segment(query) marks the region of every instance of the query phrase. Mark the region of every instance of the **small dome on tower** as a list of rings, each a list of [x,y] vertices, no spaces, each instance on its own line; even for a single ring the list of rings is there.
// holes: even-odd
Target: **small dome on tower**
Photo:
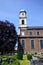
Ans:
[[[21,9],[20,12],[21,14],[21,12],[25,12],[26,14],[26,10],[25,9]]]

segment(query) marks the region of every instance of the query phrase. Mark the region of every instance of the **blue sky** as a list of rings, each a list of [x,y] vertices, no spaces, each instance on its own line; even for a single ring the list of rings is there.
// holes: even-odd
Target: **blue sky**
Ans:
[[[18,33],[19,21],[19,13],[21,9],[25,9],[27,13],[27,22],[28,26],[43,26],[43,0],[0,0],[0,20],[4,21],[7,20],[13,23],[14,23],[15,26]]]

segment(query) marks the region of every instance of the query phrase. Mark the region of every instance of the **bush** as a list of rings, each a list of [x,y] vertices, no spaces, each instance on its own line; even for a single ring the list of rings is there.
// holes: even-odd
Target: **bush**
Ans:
[[[30,60],[32,59],[32,55],[31,54],[27,54],[27,59]]]
[[[8,65],[8,62],[4,62],[4,64],[2,65]]]
[[[20,63],[20,65],[30,65],[30,61],[26,60],[22,60]]]
[[[33,53],[36,55],[37,55],[37,52]]]
[[[16,59],[16,61],[11,64],[13,65],[20,65],[20,64]]]
[[[13,64],[11,64],[7,62],[4,63],[4,65],[20,65],[20,64],[17,60],[13,62],[11,63]]]
[[[11,58],[14,60],[17,60],[17,55],[15,55]]]
[[[17,59],[22,60],[23,58],[23,52],[18,52],[17,55]]]

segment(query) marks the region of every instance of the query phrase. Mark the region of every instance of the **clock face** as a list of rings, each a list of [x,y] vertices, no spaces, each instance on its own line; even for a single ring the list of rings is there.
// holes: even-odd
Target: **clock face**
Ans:
[[[24,13],[21,14],[24,15]]]
[[[22,36],[24,36],[24,32],[22,32]]]

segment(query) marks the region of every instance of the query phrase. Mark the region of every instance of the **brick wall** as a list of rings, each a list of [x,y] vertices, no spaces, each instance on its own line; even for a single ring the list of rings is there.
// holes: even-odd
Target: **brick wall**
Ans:
[[[25,43],[24,52],[33,52],[38,51],[39,52],[43,52],[43,49],[40,48],[40,40],[43,40],[43,38],[39,37],[41,38],[37,37],[39,38],[35,37],[37,38],[33,37],[35,38],[28,38],[30,37],[26,38],[25,37],[23,38],[19,38],[21,44],[22,46],[22,40],[25,40]],[[24,32],[24,36],[30,36],[30,32],[32,32],[32,36],[37,36],[37,32],[39,32],[39,36],[43,36],[43,30],[29,30],[25,28],[26,29],[22,29],[21,27],[20,32],[20,36],[22,36],[22,30]],[[33,48],[32,50],[31,45],[30,41],[32,40],[36,41],[34,42],[35,46],[34,50]]]

